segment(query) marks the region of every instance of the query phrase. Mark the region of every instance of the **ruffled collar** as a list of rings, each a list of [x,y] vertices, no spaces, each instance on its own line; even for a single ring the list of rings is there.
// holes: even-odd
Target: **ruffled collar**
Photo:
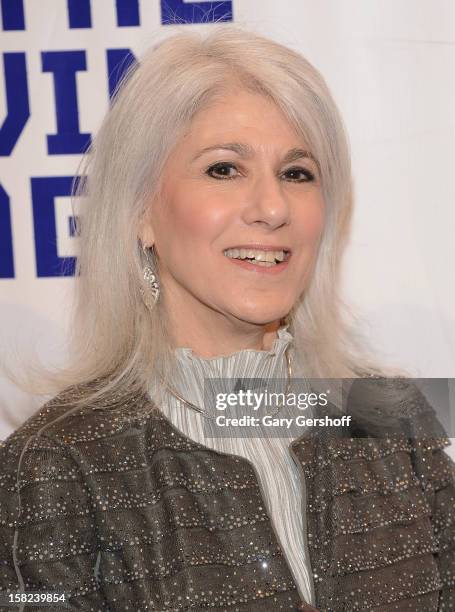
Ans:
[[[230,354],[206,358],[196,355],[191,348],[181,347],[174,349],[177,367],[173,388],[187,400],[200,406],[204,404],[204,379],[224,379],[217,381],[217,389],[221,383],[224,392],[228,393],[234,390],[239,379],[248,378],[255,378],[268,379],[273,378],[287,379],[287,361],[284,353],[294,340],[287,324],[280,327],[270,349],[266,350],[252,349],[243,349]]]
[[[255,360],[260,360],[267,359],[271,356],[277,356],[281,351],[286,349],[289,343],[293,341],[293,335],[288,331],[289,325],[287,324],[281,326],[277,331],[277,336],[273,341],[271,348],[269,350],[249,349],[243,349],[227,355],[223,355],[212,357],[201,357],[196,355],[191,348],[181,347],[176,348],[174,352],[180,363],[188,363],[189,360],[194,362],[197,361],[210,367],[222,367],[229,362],[233,362],[237,360],[250,358]]]

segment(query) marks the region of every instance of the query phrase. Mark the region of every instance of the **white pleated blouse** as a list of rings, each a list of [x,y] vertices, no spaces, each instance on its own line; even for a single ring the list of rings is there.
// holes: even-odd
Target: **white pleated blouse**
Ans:
[[[204,432],[203,421],[206,417],[179,400],[155,381],[150,387],[150,395],[173,425],[186,436],[203,445],[221,452],[242,456],[251,462],[256,470],[267,509],[280,544],[299,590],[302,599],[314,605],[313,584],[306,537],[305,512],[305,482],[288,449],[293,438],[261,437],[207,437]],[[294,341],[287,324],[279,329],[270,350],[244,349],[231,354],[207,358],[199,357],[189,348],[175,348],[176,361],[181,365],[173,387],[182,397],[204,409],[204,378],[236,379],[241,378],[287,378],[286,348]]]

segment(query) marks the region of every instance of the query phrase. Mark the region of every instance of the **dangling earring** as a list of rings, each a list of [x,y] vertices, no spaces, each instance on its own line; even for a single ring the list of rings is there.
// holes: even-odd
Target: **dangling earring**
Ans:
[[[160,285],[155,266],[148,261],[147,247],[144,245],[141,246],[147,262],[143,269],[143,277],[149,286],[149,290],[146,295],[142,287],[140,288],[141,294],[146,304],[150,309],[154,307],[158,300],[160,292]],[[156,252],[153,244],[150,249],[156,261]]]

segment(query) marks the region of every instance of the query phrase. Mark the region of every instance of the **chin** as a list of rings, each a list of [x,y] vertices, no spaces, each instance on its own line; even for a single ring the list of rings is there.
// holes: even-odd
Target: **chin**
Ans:
[[[286,316],[289,311],[284,311],[281,309],[278,311],[268,311],[256,309],[257,310],[250,311],[252,310],[235,313],[235,316],[239,319],[246,322],[257,325],[266,325],[271,324],[282,319]]]

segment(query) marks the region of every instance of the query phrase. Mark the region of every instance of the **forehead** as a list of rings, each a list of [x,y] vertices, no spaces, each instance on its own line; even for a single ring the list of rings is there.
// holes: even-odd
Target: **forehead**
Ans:
[[[218,97],[196,113],[181,140],[180,147],[188,150],[207,148],[217,143],[241,141],[246,145],[242,151],[234,151],[246,157],[255,153],[255,148],[273,151],[284,147],[299,146],[308,148],[301,135],[298,134],[281,109],[271,100],[261,94],[240,90],[230,92],[222,97]]]

